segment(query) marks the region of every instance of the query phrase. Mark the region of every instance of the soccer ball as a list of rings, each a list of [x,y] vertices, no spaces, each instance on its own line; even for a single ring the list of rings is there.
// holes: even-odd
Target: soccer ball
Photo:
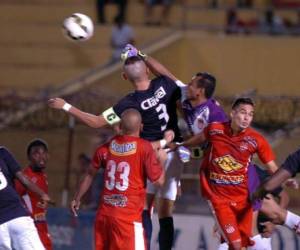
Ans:
[[[92,37],[94,29],[94,26],[92,20],[87,16],[83,14],[79,13],[75,13],[65,19],[63,23],[63,31],[67,38],[68,38],[74,41],[85,41]]]

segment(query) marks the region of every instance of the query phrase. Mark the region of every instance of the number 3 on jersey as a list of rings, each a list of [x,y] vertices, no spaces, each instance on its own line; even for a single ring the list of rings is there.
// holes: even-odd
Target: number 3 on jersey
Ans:
[[[0,190],[4,189],[7,185],[7,181],[3,173],[0,171]]]
[[[158,117],[160,120],[164,119],[165,120],[165,124],[161,126],[161,131],[164,131],[166,129],[168,121],[169,121],[169,116],[167,112],[167,109],[165,104],[159,104],[157,108],[156,106],[156,112],[159,113]]]
[[[128,163],[123,161],[117,164],[116,163],[115,161],[111,160],[107,163],[107,179],[105,182],[105,186],[108,190],[112,190],[115,188],[120,191],[124,191],[127,190],[129,183],[128,177],[130,172],[130,167]]]

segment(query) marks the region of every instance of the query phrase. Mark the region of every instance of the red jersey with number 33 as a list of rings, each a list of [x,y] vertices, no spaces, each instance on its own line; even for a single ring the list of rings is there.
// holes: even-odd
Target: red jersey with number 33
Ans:
[[[145,191],[147,177],[150,181],[154,182],[159,179],[163,171],[161,166],[158,161],[155,153],[150,142],[137,137],[129,136],[115,136],[110,142],[98,148],[95,153],[93,159],[93,167],[97,168],[104,168],[104,189],[101,198],[101,203],[99,209],[98,214],[116,217],[124,220],[135,221],[141,221],[141,215],[145,200]]]
[[[256,153],[264,164],[274,160],[274,155],[270,146],[264,137],[252,128],[248,128],[236,135],[233,136],[229,121],[224,123],[212,123],[206,128],[204,132],[211,145],[207,160],[205,166],[206,177],[208,180],[207,185],[203,185],[204,193],[211,194],[208,198],[217,200],[224,199],[236,201],[242,201],[248,198],[248,166],[251,161],[254,154]]]

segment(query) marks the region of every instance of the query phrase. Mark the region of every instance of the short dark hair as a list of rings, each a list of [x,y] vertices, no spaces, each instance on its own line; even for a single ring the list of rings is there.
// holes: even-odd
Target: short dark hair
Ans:
[[[48,153],[48,145],[44,140],[37,138],[35,139],[34,139],[28,144],[27,149],[27,155],[29,158],[31,151],[31,150],[33,147],[37,147],[39,146],[44,148],[46,152],[47,151]]]
[[[238,98],[234,101],[232,105],[232,109],[236,109],[239,105],[243,104],[250,105],[254,107],[255,106],[254,102],[251,98],[247,97],[242,97]]]
[[[134,56],[127,58],[124,63],[124,65],[130,65],[140,61],[144,61],[143,60],[141,57],[137,56]]]
[[[197,87],[200,88],[204,88],[205,92],[204,93],[206,98],[211,98],[213,95],[215,90],[216,84],[216,78],[212,75],[206,72],[200,72],[196,74],[197,77],[201,77],[197,82]]]

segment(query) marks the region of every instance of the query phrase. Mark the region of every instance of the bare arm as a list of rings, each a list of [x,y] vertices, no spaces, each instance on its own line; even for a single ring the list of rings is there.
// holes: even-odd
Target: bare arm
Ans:
[[[288,195],[286,191],[284,190],[283,190],[278,194],[280,195],[278,195],[280,199],[279,202],[280,207],[284,208],[285,210],[288,207],[289,201],[290,200]]]
[[[158,180],[157,180],[154,182],[152,183],[156,186],[160,186],[159,187],[163,185],[165,181],[165,172],[163,171],[161,175]]]
[[[62,109],[66,111],[73,116],[82,122],[90,127],[95,128],[100,128],[108,124],[103,115],[95,115],[81,111],[81,110],[75,107],[70,105],[67,109],[64,108],[66,104],[67,104],[65,100],[60,98],[53,98],[48,101],[48,105],[52,108],[57,109]]]
[[[147,59],[145,61],[146,64],[154,75],[158,76],[163,75],[168,77],[174,81],[175,81],[179,80],[163,65],[155,59],[149,56],[147,56]]]
[[[198,146],[205,142],[206,141],[206,137],[204,133],[201,133],[194,135],[188,139],[183,142],[182,145],[183,146],[189,147]]]
[[[71,202],[71,210],[75,217],[76,215],[77,217],[77,211],[79,208],[81,199],[88,190],[90,187],[94,178],[98,171],[98,170],[92,167],[91,166],[88,170],[88,171],[84,177],[81,181],[79,185],[79,187],[76,193],[75,194],[74,198]]]
[[[15,175],[16,175],[17,179],[29,190],[35,193],[39,196],[41,197],[41,198],[44,203],[50,202],[50,197],[42,190],[35,184],[28,179],[21,171],[17,171]]]
[[[265,164],[268,172],[271,174],[274,174],[279,168],[275,161],[273,161],[275,160],[271,161]]]
[[[282,168],[280,168],[275,174],[271,176],[271,177],[263,186],[266,191],[269,192],[273,190],[277,187],[281,185],[283,183],[288,179],[291,177],[291,173],[286,170]]]

